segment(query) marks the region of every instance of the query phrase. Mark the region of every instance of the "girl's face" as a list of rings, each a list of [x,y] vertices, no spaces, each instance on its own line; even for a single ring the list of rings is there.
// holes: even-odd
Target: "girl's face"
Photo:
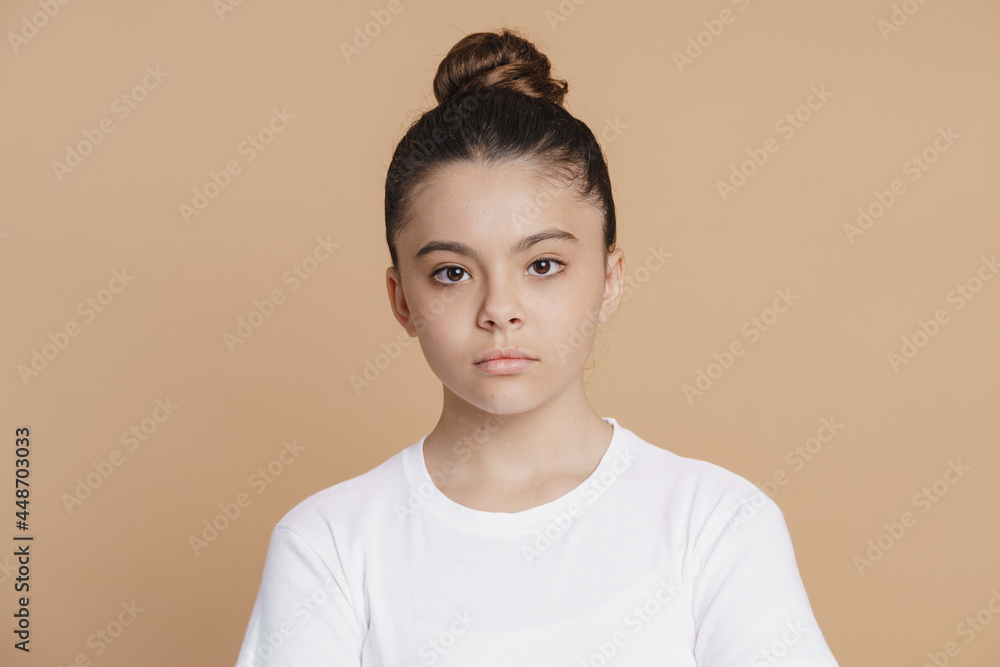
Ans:
[[[396,317],[411,336],[417,336],[428,364],[447,390],[478,409],[497,414],[517,414],[547,403],[568,389],[582,389],[582,371],[591,351],[598,323],[606,322],[615,312],[621,297],[624,266],[621,249],[609,254],[607,267],[603,260],[602,212],[594,205],[578,202],[567,186],[542,176],[540,172],[522,164],[490,167],[468,161],[443,167],[416,191],[409,221],[397,241],[401,278],[391,266],[386,273],[388,294]],[[499,374],[478,363],[486,353],[497,348],[517,348],[531,359],[521,371]]]

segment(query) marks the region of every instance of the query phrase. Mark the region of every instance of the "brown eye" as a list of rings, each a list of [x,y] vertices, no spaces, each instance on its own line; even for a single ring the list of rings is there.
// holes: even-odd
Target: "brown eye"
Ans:
[[[431,274],[431,278],[436,281],[439,285],[446,286],[452,286],[464,281],[460,279],[462,275],[467,273],[465,269],[457,266],[442,267]],[[444,279],[439,278],[444,273]]]
[[[541,258],[543,259],[535,260],[531,265],[532,267],[536,267],[539,273],[535,274],[541,277],[553,277],[563,272],[563,268],[557,271],[553,270],[555,265],[562,267],[564,267],[565,263],[553,258]]]

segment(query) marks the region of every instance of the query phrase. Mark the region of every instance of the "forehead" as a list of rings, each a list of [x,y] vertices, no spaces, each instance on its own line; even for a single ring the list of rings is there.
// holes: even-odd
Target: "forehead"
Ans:
[[[492,243],[504,240],[503,248],[508,247],[510,241],[553,227],[570,232],[582,240],[596,240],[600,238],[603,215],[594,204],[580,201],[578,193],[566,182],[530,163],[520,163],[491,166],[464,161],[443,166],[431,174],[424,183],[414,189],[408,220],[399,239],[401,245],[419,246],[431,240],[461,239],[469,243]]]

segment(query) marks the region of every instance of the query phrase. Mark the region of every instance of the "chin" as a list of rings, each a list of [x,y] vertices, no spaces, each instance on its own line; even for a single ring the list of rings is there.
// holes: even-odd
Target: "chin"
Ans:
[[[467,392],[460,391],[450,388],[455,395],[470,405],[484,412],[500,415],[509,415],[518,414],[532,410],[538,406],[538,398],[521,390],[505,391],[499,388],[493,391],[485,390],[481,388],[477,391]]]

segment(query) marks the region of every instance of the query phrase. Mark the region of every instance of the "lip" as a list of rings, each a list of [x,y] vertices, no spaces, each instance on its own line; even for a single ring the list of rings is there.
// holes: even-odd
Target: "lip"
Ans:
[[[483,372],[493,375],[507,375],[519,373],[537,361],[529,354],[516,348],[509,347],[507,348],[495,348],[480,356],[475,363]]]
[[[535,360],[531,355],[511,346],[506,348],[494,348],[479,356],[474,363],[478,365],[488,361],[503,359]]]
[[[499,358],[481,362],[477,364],[480,369],[489,374],[496,375],[505,375],[514,374],[522,371],[535,362],[535,360],[524,358]]]

